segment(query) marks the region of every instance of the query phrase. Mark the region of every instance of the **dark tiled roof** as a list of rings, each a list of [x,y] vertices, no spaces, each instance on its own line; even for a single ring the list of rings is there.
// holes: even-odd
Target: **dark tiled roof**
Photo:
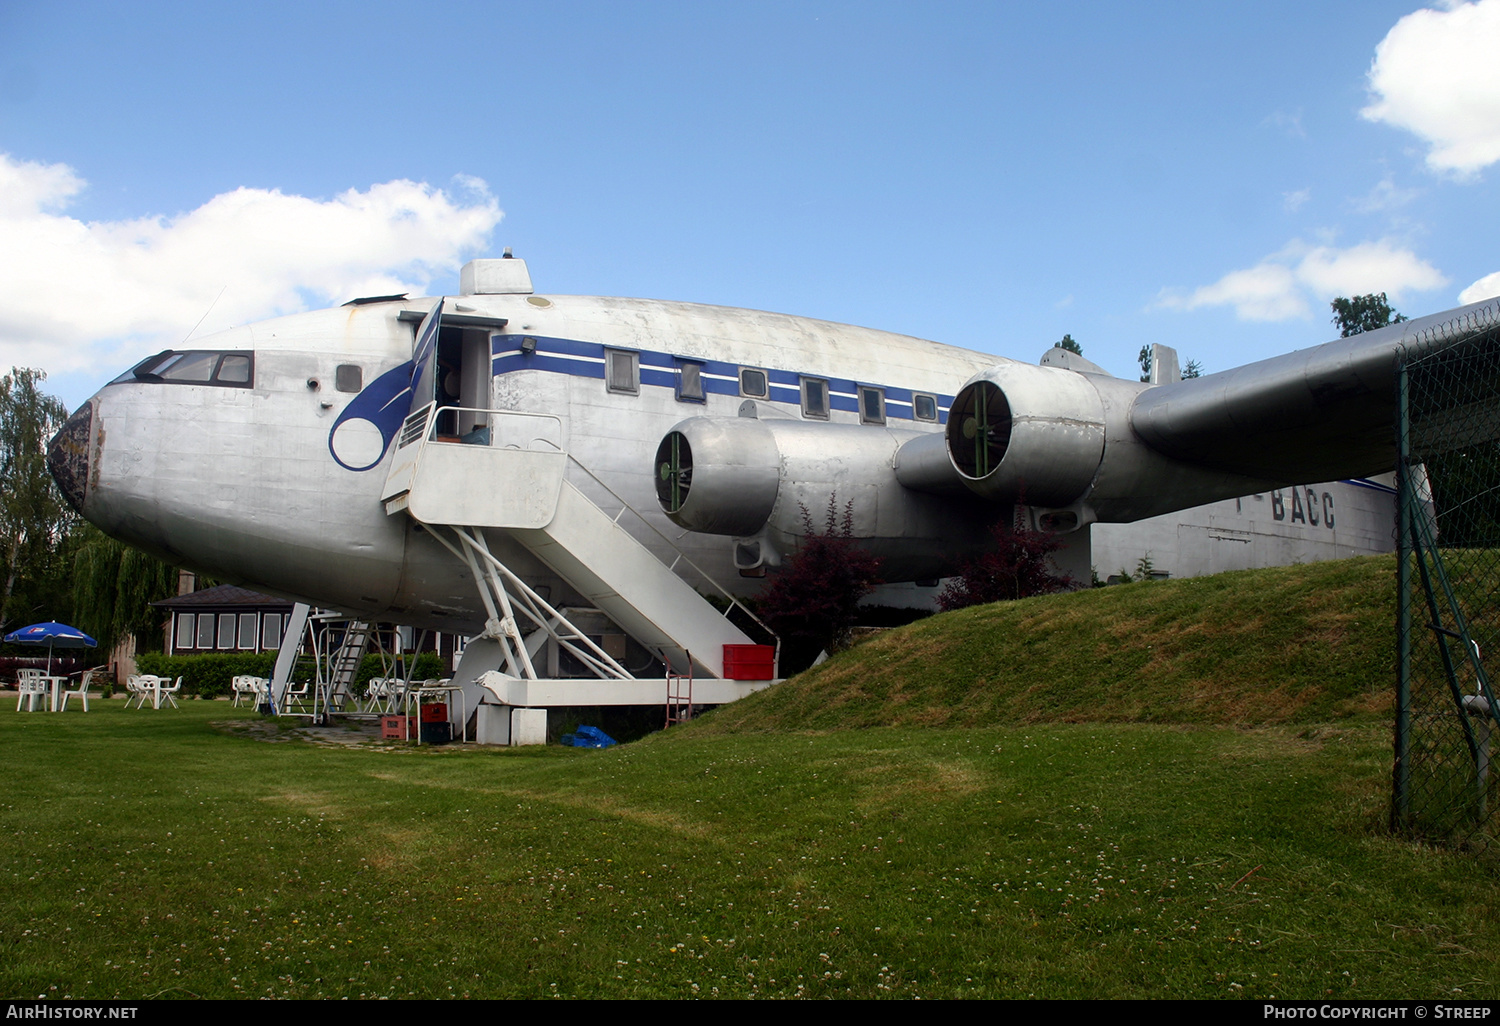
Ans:
[[[220,585],[173,598],[152,603],[153,606],[175,609],[190,609],[204,607],[277,607],[289,609],[294,605],[291,601],[231,585]]]

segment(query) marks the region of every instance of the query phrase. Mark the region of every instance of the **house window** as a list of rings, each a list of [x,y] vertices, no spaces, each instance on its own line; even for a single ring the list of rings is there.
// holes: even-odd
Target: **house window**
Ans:
[[[639,393],[639,354],[632,351],[606,350],[606,377],[608,390],[612,393],[635,395]]]
[[[884,396],[883,389],[861,386],[859,390],[859,402],[861,423],[883,425],[886,421]]]
[[[194,628],[195,622],[193,614],[183,614],[179,613],[176,617],[176,637],[175,648],[181,650],[191,650],[194,646]]]
[[[262,619],[261,648],[267,650],[279,648],[281,643],[282,625],[282,614],[266,613]]]
[[[196,647],[200,649],[212,649],[214,645],[215,617],[211,614],[202,614],[197,617],[197,630]]]
[[[236,632],[237,618],[235,614],[221,614],[218,619],[217,648],[226,650],[234,648]]]
[[[815,419],[829,419],[829,386],[827,380],[811,378],[802,378],[801,385],[802,412],[805,417]]]
[[[916,393],[913,397],[913,412],[916,420],[920,421],[937,422],[937,404],[936,397],[931,395]]]
[[[252,650],[256,649],[257,621],[256,613],[240,613],[238,620],[238,631],[237,648],[244,650]]]
[[[767,375],[763,370],[751,368],[741,368],[740,373],[740,384],[741,396],[764,399],[769,396]]]
[[[680,360],[677,366],[677,382],[676,397],[678,401],[689,402],[705,402],[705,397],[702,380],[702,372],[703,364],[699,362]]]

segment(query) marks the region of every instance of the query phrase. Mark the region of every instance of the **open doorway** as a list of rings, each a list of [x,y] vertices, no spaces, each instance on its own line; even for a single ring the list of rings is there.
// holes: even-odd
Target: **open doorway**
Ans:
[[[433,376],[434,397],[441,409],[436,426],[436,435],[440,440],[489,445],[490,438],[488,410],[491,404],[492,363],[489,330],[444,325],[440,331],[436,349],[436,372]]]

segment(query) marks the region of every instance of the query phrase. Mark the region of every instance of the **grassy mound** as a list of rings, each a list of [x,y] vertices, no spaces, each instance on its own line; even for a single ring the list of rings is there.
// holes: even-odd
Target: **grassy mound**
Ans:
[[[1394,676],[1394,556],[1381,556],[1114,587],[978,607],[933,617],[881,635],[778,686],[705,716],[694,729],[715,733],[908,726],[982,726],[1053,722],[1149,722],[1173,724],[1269,724],[1322,722],[1354,716],[1387,716]]]

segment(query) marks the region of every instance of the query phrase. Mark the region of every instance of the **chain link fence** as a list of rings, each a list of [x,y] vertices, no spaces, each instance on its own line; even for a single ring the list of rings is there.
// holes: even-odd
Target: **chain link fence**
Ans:
[[[1499,855],[1500,766],[1490,769],[1493,743],[1500,741],[1500,723],[1486,666],[1500,656],[1500,379],[1500,319],[1490,306],[1409,339],[1398,367],[1398,685],[1393,780],[1392,829],[1407,836]]]

